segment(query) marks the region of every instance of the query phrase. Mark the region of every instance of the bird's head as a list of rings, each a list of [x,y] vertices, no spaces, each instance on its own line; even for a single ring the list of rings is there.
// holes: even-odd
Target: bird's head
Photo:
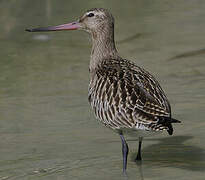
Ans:
[[[96,33],[105,31],[107,29],[113,28],[114,24],[114,19],[112,15],[108,10],[101,8],[95,8],[85,12],[78,20],[71,23],[64,24],[56,26],[44,27],[40,28],[26,29],[26,31],[33,32],[52,31],[72,30],[77,30],[77,29],[86,31],[92,34],[92,33]]]

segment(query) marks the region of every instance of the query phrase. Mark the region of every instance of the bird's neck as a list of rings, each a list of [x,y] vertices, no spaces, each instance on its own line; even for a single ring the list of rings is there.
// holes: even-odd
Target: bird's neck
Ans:
[[[114,32],[113,27],[109,28],[105,28],[100,30],[102,31],[94,32],[92,34],[92,47],[90,65],[90,71],[91,71],[95,70],[102,61],[103,60],[108,60],[112,58],[116,58],[118,57],[118,53],[115,46],[114,37]]]

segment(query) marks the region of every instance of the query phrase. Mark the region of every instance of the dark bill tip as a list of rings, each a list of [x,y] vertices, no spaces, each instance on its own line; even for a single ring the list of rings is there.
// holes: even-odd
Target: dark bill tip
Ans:
[[[32,29],[25,29],[25,31],[30,32],[32,32]]]
[[[64,24],[56,26],[44,27],[30,29],[26,29],[25,31],[30,32],[41,32],[45,31],[43,32],[47,31],[45,32],[50,31],[56,31],[71,30],[75,30],[81,28],[81,26],[79,22],[71,22],[73,23]]]
[[[37,28],[31,29],[27,29],[24,31],[31,32],[36,32],[49,31],[54,31],[58,30],[52,27],[47,27],[45,28]]]

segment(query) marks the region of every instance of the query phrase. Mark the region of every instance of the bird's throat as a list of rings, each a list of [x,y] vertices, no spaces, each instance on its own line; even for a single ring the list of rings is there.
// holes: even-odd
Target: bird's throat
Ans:
[[[110,58],[114,58],[118,57],[118,54],[115,45],[113,29],[109,29],[111,30],[103,30],[99,32],[95,32],[91,33],[92,35],[92,46],[91,55],[90,66],[90,70],[94,70],[98,67],[99,63],[103,60],[109,60]]]

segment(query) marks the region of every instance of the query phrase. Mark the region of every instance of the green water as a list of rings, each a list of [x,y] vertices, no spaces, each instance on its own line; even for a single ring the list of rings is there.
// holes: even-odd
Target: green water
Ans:
[[[204,180],[205,174],[205,123],[204,119],[205,97],[205,4],[204,0],[189,1],[185,0],[144,0],[130,1],[104,0],[78,1],[54,0],[18,0],[0,0],[0,7],[0,140],[0,180],[22,180],[39,179],[46,180],[107,179],[112,180],[116,179],[173,180]],[[102,7],[110,9],[115,17],[116,22],[115,27],[117,47],[122,56],[132,60],[149,71],[157,77],[170,100],[174,117],[180,120],[184,123],[175,125],[175,131],[173,136],[168,136],[166,132],[161,136],[145,139],[142,150],[143,162],[141,166],[133,162],[137,149],[137,141],[128,137],[128,141],[130,148],[127,177],[122,175],[122,167],[121,144],[119,137],[96,121],[87,101],[87,91],[89,79],[88,68],[91,44],[87,33],[74,31],[68,32],[36,33],[28,33],[23,30],[26,28],[61,24],[76,20],[84,11],[94,7]]]

